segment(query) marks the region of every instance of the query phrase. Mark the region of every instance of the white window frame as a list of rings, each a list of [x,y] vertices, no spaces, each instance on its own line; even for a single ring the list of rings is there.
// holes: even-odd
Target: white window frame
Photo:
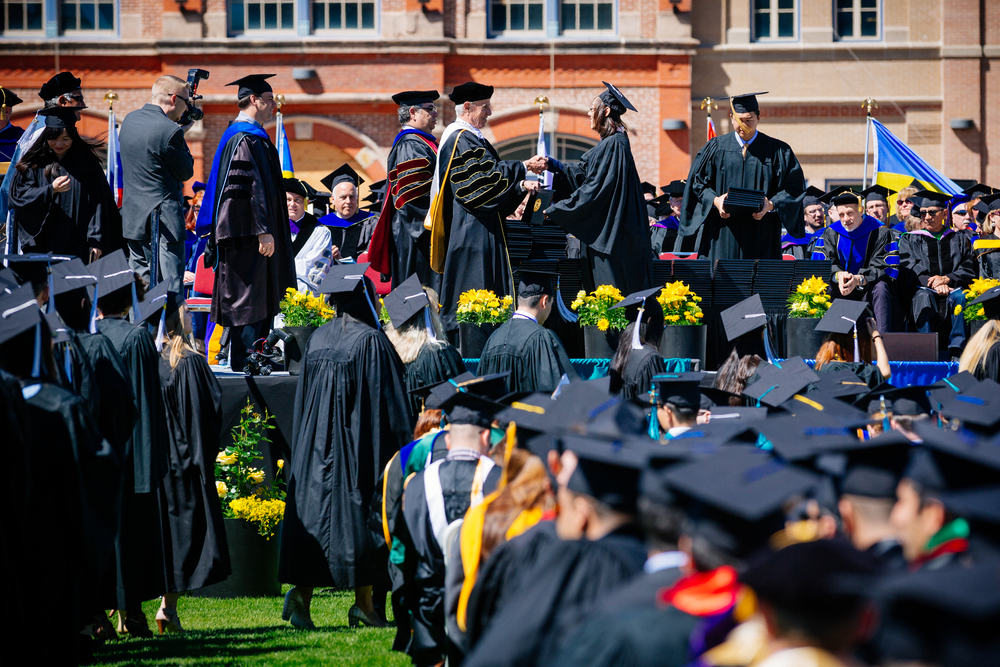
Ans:
[[[368,36],[380,33],[380,0],[341,0],[332,3],[328,0],[319,0],[324,4],[338,4],[345,5],[353,2],[359,5],[359,28],[318,28],[313,22],[313,6],[318,3],[314,0],[309,0],[308,4],[309,10],[309,21],[311,34],[322,35],[336,35],[349,37],[356,35]],[[360,4],[374,4],[374,20],[372,29],[360,27],[361,17]],[[342,20],[346,20],[346,12],[342,12]],[[327,6],[327,22],[329,9]]]
[[[610,3],[604,0],[587,0],[588,2],[596,5],[601,4],[612,4],[612,27],[608,29],[601,29],[596,27],[592,29],[581,29],[577,28],[564,30],[562,26],[562,14],[564,4],[580,5],[583,0],[559,0],[558,4],[559,10],[559,27],[560,35],[573,36],[605,36],[617,34],[618,30],[618,4],[617,0],[611,0]],[[577,23],[579,23],[579,10],[577,10]]]
[[[46,31],[46,20],[47,16],[46,7],[46,2],[43,0],[4,0],[3,13],[3,28],[2,35],[25,36],[44,36]],[[21,28],[13,29],[9,28],[9,8],[11,4],[16,4],[24,7],[29,4],[40,4],[42,11],[41,24],[40,28],[36,29]]]
[[[100,2],[96,0],[89,2],[85,0],[58,0],[57,5],[58,12],[59,34],[63,36],[74,37],[113,37],[118,35],[119,25],[119,8],[117,0],[110,2]],[[79,8],[80,4],[95,4],[95,21],[99,22],[99,16],[98,5],[105,4],[111,4],[113,9],[112,29],[103,29],[96,27],[92,29],[83,29],[79,27]],[[63,23],[63,7],[69,4],[77,5],[77,28],[67,29]]]
[[[268,35],[297,35],[298,3],[293,0],[272,0],[278,5],[279,17],[279,27],[271,28],[263,27],[264,23],[263,6],[267,4],[271,4],[271,0],[226,0],[226,8],[227,34],[232,37]],[[251,3],[261,5],[261,28],[249,28],[249,14],[248,7]],[[232,6],[236,1],[243,5],[243,29],[238,31],[234,30],[232,21],[233,17]],[[292,15],[291,26],[287,28],[280,27],[280,13],[282,4],[292,4]]]
[[[751,16],[751,29],[754,42],[794,42],[799,40],[800,6],[800,0],[792,0],[793,4],[792,9],[778,9],[779,0],[770,0],[770,7],[765,10],[757,10],[756,5],[756,0],[750,0]],[[779,28],[779,14],[791,14],[793,18],[793,35],[784,37],[778,36]],[[768,14],[770,27],[770,36],[764,37],[756,35],[757,15]]]
[[[835,37],[838,41],[882,41],[882,32],[883,0],[875,0],[876,28],[876,35],[861,35],[862,13],[873,11],[870,7],[862,8],[862,0],[851,0],[851,8],[847,10],[838,9],[838,0],[833,0],[833,29]],[[840,35],[837,28],[839,24],[839,15],[848,11],[852,13],[852,26],[853,34],[849,36]]]
[[[501,0],[497,3],[492,0],[487,0],[488,16],[487,33],[489,37],[528,37],[535,38],[546,35],[546,28],[548,20],[548,2],[544,0],[516,0],[512,3],[508,0]],[[542,26],[538,29],[510,29],[510,8],[512,4],[520,4],[525,6],[525,23],[526,27],[529,21],[527,8],[531,5],[540,5],[542,9]],[[497,32],[493,28],[493,10],[494,4],[501,4],[505,7],[506,16],[505,29]]]

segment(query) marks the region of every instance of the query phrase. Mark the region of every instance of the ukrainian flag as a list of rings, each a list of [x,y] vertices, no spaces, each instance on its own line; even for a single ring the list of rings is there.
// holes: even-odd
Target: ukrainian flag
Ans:
[[[871,119],[875,132],[875,183],[898,192],[915,181],[925,189],[954,195],[961,193],[961,188],[955,183],[928,164],[906,145],[893,135],[885,126],[875,119]],[[892,213],[895,214],[895,200],[891,204]]]
[[[278,154],[283,178],[294,178],[294,170],[288,142],[283,125],[283,116],[279,111],[276,115],[276,146]]]

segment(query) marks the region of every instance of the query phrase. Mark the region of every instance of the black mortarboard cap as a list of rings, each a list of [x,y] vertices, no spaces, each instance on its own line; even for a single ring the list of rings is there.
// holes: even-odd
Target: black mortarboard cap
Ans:
[[[767,91],[729,96],[733,113],[740,113],[755,112],[759,113],[760,109],[756,96],[767,94]]]
[[[10,293],[11,290],[18,287],[20,283],[15,272],[8,268],[0,266],[0,292],[5,293]]]
[[[481,84],[476,82],[466,82],[454,87],[453,91],[448,98],[458,106],[466,102],[475,102],[490,99],[495,91],[493,86]]]
[[[10,294],[0,294],[0,344],[4,343],[34,326],[41,320],[41,314],[33,289],[25,285],[20,287],[12,289]]]
[[[437,90],[411,90],[397,93],[391,96],[392,101],[398,105],[417,106],[436,101],[440,96]]]
[[[974,300],[968,303],[966,307],[977,304],[982,304],[985,315],[987,319],[1000,319],[1000,286],[995,287],[991,287]]]
[[[662,195],[649,201],[648,204],[654,207],[655,216],[660,219],[671,216],[673,212],[669,195]]]
[[[637,113],[638,111],[617,87],[607,82],[602,81],[602,84],[606,86],[607,90],[601,93],[599,96],[603,103],[620,115],[629,110],[633,111]]]
[[[251,74],[243,77],[225,85],[228,86],[239,86],[237,98],[242,99],[251,95],[260,96],[267,92],[272,92],[272,88],[266,80],[275,76],[275,74]]]
[[[545,294],[551,296],[555,295],[559,274],[553,271],[519,269],[518,297],[528,298]]]
[[[842,186],[838,186],[818,196],[820,202],[827,204],[831,204],[833,199],[843,194],[853,192],[853,189],[849,186],[844,185]]]
[[[809,414],[792,416],[773,416],[762,422],[754,423],[754,429],[765,435],[772,444],[775,453],[784,460],[791,462],[809,461],[825,453],[842,451],[863,446],[854,430],[845,426],[817,426]]]
[[[985,213],[995,210],[1000,209],[1000,193],[982,196],[974,208]]]
[[[845,471],[839,483],[840,494],[889,499],[895,499],[897,486],[906,467],[913,446],[906,437],[896,431],[889,431],[874,439],[866,441],[860,446],[845,453]]]
[[[725,310],[720,314],[728,341],[733,341],[741,336],[762,328],[766,328],[767,322],[766,313],[759,294],[755,294]]]
[[[927,387],[917,385],[899,388],[886,384],[870,391],[856,401],[855,405],[862,408],[867,407],[868,414],[875,415],[889,414],[903,416],[913,416],[930,413],[931,405]]]
[[[74,128],[78,121],[77,114],[81,109],[85,109],[88,107],[60,107],[56,106],[39,110],[37,115],[44,116],[46,127],[55,129]]]
[[[679,197],[683,196],[686,185],[686,180],[674,180],[667,185],[661,187],[662,192],[669,197]]]
[[[11,108],[24,101],[12,91],[6,88],[0,87],[0,106],[4,106]]]
[[[927,493],[936,496],[944,492],[951,492],[1000,484],[1000,449],[970,431],[963,429],[939,429],[931,421],[915,422],[914,430],[922,439],[922,446],[913,448],[903,476],[919,484]]]
[[[838,426],[855,425],[862,426],[869,421],[868,416],[865,412],[847,403],[836,396],[826,394],[821,391],[811,391],[807,393],[794,395],[780,406],[791,414],[813,420],[817,426]]]
[[[322,179],[321,181],[332,193],[335,186],[340,183],[347,182],[354,184],[357,187],[360,183],[360,178],[355,170],[349,164],[345,163]]]
[[[609,308],[614,309],[632,306],[638,306],[645,303],[647,299],[656,295],[663,289],[661,286],[648,289],[630,294]]]
[[[690,372],[688,373],[667,373],[654,375],[651,379],[651,383],[655,386],[658,404],[665,404],[669,403],[678,407],[699,410],[701,399],[700,383],[705,374],[698,372]]]
[[[872,201],[880,201],[888,204],[888,197],[897,192],[896,190],[893,190],[881,185],[873,185],[857,193],[865,197],[865,203]]]
[[[475,376],[470,373],[466,373],[436,385],[430,390],[427,407],[437,407],[431,404],[442,402],[457,393],[473,393],[490,400],[496,402],[508,393],[508,381],[511,371],[506,371],[501,373],[490,374],[483,376]]]
[[[749,521],[758,520],[780,509],[783,503],[793,496],[807,492],[815,486],[818,477],[811,472],[791,466],[755,448],[734,446],[721,449],[716,455],[703,459],[677,465],[667,471],[666,478],[672,487],[699,501]]]
[[[932,207],[938,207],[945,208],[950,199],[952,199],[953,195],[933,191],[924,189],[913,194],[909,199],[916,207],[920,209]]]
[[[566,488],[576,493],[590,496],[617,511],[634,514],[639,491],[640,471],[645,467],[647,459],[642,450],[631,448],[619,442],[611,442],[584,436],[568,435],[561,438],[563,448],[574,452],[578,460],[577,466],[567,482]]]
[[[159,283],[144,294],[142,300],[139,304],[139,315],[133,319],[135,323],[146,322],[152,324],[160,319],[163,308],[171,298],[168,281],[164,281]],[[176,304],[176,292],[172,295]]]
[[[961,192],[971,197],[981,197],[985,195],[991,195],[997,191],[992,187],[981,183],[980,184],[976,184],[965,189]]]
[[[385,179],[371,183],[369,186],[369,193],[363,200],[363,201],[374,204],[384,199],[384,191],[386,180]]]
[[[98,280],[94,270],[86,265],[78,258],[55,264],[51,266],[53,296],[61,294],[96,284]]]
[[[804,389],[810,383],[808,379],[797,373],[781,368],[772,364],[761,364],[757,369],[758,380],[745,388],[743,394],[772,407],[777,407]]]
[[[436,387],[431,393],[425,404],[427,408],[443,410],[450,424],[468,424],[487,429],[491,428],[494,415],[505,407],[504,406],[474,393],[453,390],[447,398],[440,398]]]
[[[513,400],[509,400],[505,397],[503,401],[508,406],[493,416],[504,426],[512,421],[516,423],[518,429],[525,428],[532,431],[539,432],[545,432],[550,412],[555,405],[555,401],[550,394],[538,392]],[[524,444],[524,439],[519,437],[519,443]]]
[[[43,100],[47,101],[68,93],[81,89],[81,79],[74,76],[71,72],[63,71],[50,78],[39,90],[39,97]]]
[[[651,194],[656,195],[656,186],[648,182],[644,181],[640,183],[643,193],[647,193]]]
[[[854,301],[846,299],[834,299],[830,307],[814,328],[818,332],[822,332],[842,334],[849,334],[857,327],[859,336],[867,335],[867,330],[864,326],[864,320],[868,312],[866,301]]]
[[[429,303],[429,299],[421,284],[417,274],[413,274],[403,282],[394,290],[384,297],[383,302],[388,312],[393,327],[398,328],[408,320],[421,312]]]
[[[842,397],[846,399],[868,393],[871,389],[857,374],[847,369],[836,371],[824,372],[819,374],[819,380],[816,384],[816,390],[831,396]]]
[[[440,382],[435,382],[430,384],[420,386],[408,390],[408,393],[426,399],[430,394],[433,389],[441,384]],[[459,375],[450,379],[457,383],[472,379],[476,377],[473,373],[466,371]]]
[[[42,285],[48,282],[50,267],[74,258],[68,255],[59,255],[52,253],[28,253],[19,255],[0,255],[0,260],[5,260],[9,263],[9,267],[22,282],[29,282],[35,285]]]
[[[945,390],[933,390],[931,397],[931,405],[943,416],[949,419],[988,429],[994,426],[1000,419],[1000,388],[992,380],[985,380],[980,385],[962,393],[956,393]]]
[[[845,589],[846,581],[860,583],[860,577],[872,582],[881,569],[878,559],[868,553],[859,551],[847,540],[821,540],[793,544],[771,553],[751,566],[740,577],[742,582],[751,587],[757,596],[787,613],[815,614],[836,611],[849,615],[860,598],[861,592],[855,585]]]
[[[830,198],[829,203],[830,201],[831,206],[849,206],[861,209],[863,211],[866,199],[861,194],[848,191],[839,194]]]
[[[364,275],[371,263],[346,263],[332,266],[320,286],[319,293],[338,295],[351,293],[364,285]]]
[[[759,408],[753,407],[733,406],[727,405],[714,405],[708,408],[711,414],[709,425],[728,423],[730,419],[734,422],[758,422],[767,419],[768,415],[768,410],[764,407]]]
[[[811,185],[807,187],[802,203],[803,208],[817,204],[823,203],[819,198],[823,196],[824,191],[814,186]]]
[[[65,324],[56,312],[52,312],[41,315],[45,320],[50,333],[52,342],[58,344],[68,342],[71,340],[69,327]]]
[[[119,249],[101,258],[87,267],[90,273],[97,276],[98,282],[98,298],[102,298],[120,289],[133,286],[135,280],[135,276],[123,251]]]
[[[296,178],[284,178],[283,181],[285,192],[297,195],[308,199],[308,192],[303,181]]]

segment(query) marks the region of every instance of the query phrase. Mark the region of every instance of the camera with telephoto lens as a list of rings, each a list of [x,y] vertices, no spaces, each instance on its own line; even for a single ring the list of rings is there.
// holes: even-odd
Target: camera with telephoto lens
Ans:
[[[198,68],[193,68],[188,70],[187,82],[188,96],[188,101],[187,108],[177,123],[184,127],[203,118],[205,112],[195,106],[195,101],[204,98],[196,93],[200,80],[209,78],[209,72]]]
[[[275,349],[278,340],[287,341],[291,336],[281,329],[273,329],[266,339],[259,339],[254,345],[255,349],[260,342],[260,350],[252,349],[248,355],[243,370],[245,375],[252,376],[262,375],[267,376],[271,374],[272,370],[271,364],[283,364],[284,362],[281,352]]]

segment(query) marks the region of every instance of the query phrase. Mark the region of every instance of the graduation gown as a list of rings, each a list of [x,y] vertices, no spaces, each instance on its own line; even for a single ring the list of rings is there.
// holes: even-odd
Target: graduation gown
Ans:
[[[621,384],[620,395],[627,400],[631,400],[648,392],[651,385],[651,378],[655,375],[666,372],[665,362],[657,349],[647,344],[639,350],[631,350],[627,361],[621,375]]]
[[[403,514],[407,529],[406,559],[413,562],[412,566],[403,568],[414,573],[410,607],[412,616],[413,634],[407,651],[416,665],[436,664],[449,652],[445,635],[444,591],[445,585],[445,564],[443,552],[434,534],[428,508],[425,483],[426,467],[411,478],[404,493]],[[464,517],[471,504],[471,492],[479,461],[471,457],[454,459],[454,453],[449,453],[449,458],[442,462],[438,469],[446,519],[448,524]],[[494,491],[501,475],[501,466],[493,466],[483,482],[482,495],[488,495]]]
[[[29,483],[31,471],[29,467],[33,439],[21,388],[17,378],[0,369],[0,433],[5,434],[0,440],[0,452],[6,471],[6,482],[0,490],[0,498],[7,509],[6,526],[0,533],[0,567],[6,572],[26,572],[27,563],[23,562],[24,551],[19,544],[20,537],[25,534]],[[31,585],[24,577],[10,577],[8,581],[8,595],[13,599],[26,599]],[[22,612],[14,605],[4,605],[0,610],[0,621],[11,625],[17,623]]]
[[[671,252],[677,235],[677,220],[673,219],[674,227],[668,226],[670,218],[653,224],[649,226],[650,237],[653,259],[658,259],[660,254],[666,252]]]
[[[443,210],[446,250],[440,290],[441,318],[446,331],[458,329],[455,317],[459,296],[469,289],[491,289],[499,297],[514,293],[512,270],[508,253],[504,224],[505,218],[515,210],[525,195],[519,184],[525,179],[526,170],[522,162],[501,160],[491,144],[463,125],[464,131],[452,131],[439,148],[438,177],[443,191]],[[451,155],[454,155],[447,181],[443,177]]]
[[[692,164],[685,188],[678,243],[685,237],[698,235],[696,245],[699,256],[711,259],[780,259],[781,227],[797,237],[802,235],[804,226],[801,203],[805,187],[803,174],[797,159],[788,144],[758,132],[749,145],[746,159],[734,132],[713,138],[699,151]],[[748,213],[731,213],[727,219],[721,218],[714,206],[714,198],[727,192],[733,187],[763,191],[773,204],[775,209],[758,221]]]
[[[180,592],[197,589],[224,580],[231,572],[228,547],[215,478],[215,465],[222,428],[221,409],[221,389],[205,358],[198,354],[188,352],[172,370],[166,360],[161,360],[159,370],[166,413],[169,442],[168,469],[162,481],[164,503],[163,520],[169,529],[165,534],[165,569],[167,576],[167,592]]]
[[[286,509],[282,529],[279,580],[297,585],[354,588],[372,584],[370,544],[366,524],[377,479],[394,453],[409,441],[412,429],[402,363],[384,334],[346,315],[321,326],[309,339],[296,391],[291,462],[288,466]]]
[[[898,275],[899,258],[896,244],[890,229],[881,225],[878,220],[866,215],[859,226],[848,232],[839,220],[825,228],[812,245],[811,259],[830,259],[832,263],[830,278],[835,282],[837,274],[844,271],[857,275],[862,275],[870,285],[881,279],[894,280]]]
[[[29,581],[29,594],[17,601],[18,614],[47,619],[44,624],[24,624],[22,640],[34,639],[35,633],[42,633],[41,640],[32,644],[33,660],[42,664],[76,664],[77,632],[98,609],[97,586],[102,566],[110,562],[116,536],[120,469],[118,460],[79,397],[57,385],[24,381],[24,417],[30,426],[32,437],[28,458],[29,479],[25,529],[18,546],[23,566],[11,574]],[[52,613],[53,600],[58,600],[59,613]]]
[[[420,351],[413,361],[405,365],[405,382],[407,391],[420,387],[443,382],[466,371],[464,363],[458,350],[449,343],[439,344],[432,344],[428,343]],[[419,415],[422,410],[422,401],[415,394],[408,394],[411,411],[412,415]]]
[[[980,238],[973,242],[973,252],[976,258],[978,277],[988,279],[1000,279],[1000,238],[995,237],[990,237]]]
[[[557,195],[570,194],[547,209],[545,214],[563,229],[581,240],[586,245],[588,264],[591,270],[592,290],[603,284],[612,284],[628,295],[653,285],[652,260],[646,244],[648,221],[646,207],[627,132],[616,132],[604,138],[592,149],[583,154],[578,163],[563,165],[553,161],[557,167],[555,187]]]
[[[944,275],[950,278],[949,288],[966,288],[975,276],[975,262],[971,244],[966,235],[956,233],[946,227],[939,238],[924,230],[919,230],[903,234],[899,240],[899,253],[904,290],[903,297],[911,297],[918,287],[926,287],[931,275]]]
[[[844,370],[848,370],[854,373],[873,390],[885,381],[876,365],[868,363],[858,362],[832,361],[815,371],[819,374],[836,372]]]
[[[128,371],[122,359],[107,336],[101,333],[92,334],[77,331],[75,335],[92,368],[97,388],[102,398],[99,409],[95,416],[102,435],[109,442],[120,458],[124,460],[126,447],[138,418],[133,390]]]
[[[575,381],[578,377],[561,342],[554,332],[541,326],[532,319],[515,316],[501,326],[491,335],[483,349],[477,372],[480,376],[507,371],[513,371],[508,379],[509,392],[554,392],[563,374]]]
[[[25,131],[18,126],[13,125],[8,122],[7,126],[0,131],[0,162],[9,162],[12,160],[18,141]],[[14,167],[9,165],[8,168]]]
[[[987,352],[983,360],[982,364],[973,371],[977,379],[981,381],[986,379],[990,379],[996,382],[1000,382],[1000,343],[994,343]]]
[[[66,328],[66,332],[69,337],[68,341],[55,345],[53,349],[53,358],[59,385],[75,394],[83,399],[87,408],[95,418],[100,414],[101,402],[100,383],[95,376],[95,371],[90,360],[89,356],[81,344],[80,335]]]
[[[71,176],[69,191],[54,193],[51,184],[53,179],[46,177],[44,168],[30,168],[15,173],[11,185],[9,204],[15,215],[20,243],[24,252],[51,252],[76,256],[88,262],[90,248],[100,248],[105,255],[124,247],[121,216],[101,165],[98,159],[85,150],[71,148],[57,166],[61,173]]]
[[[163,558],[163,527],[161,523],[159,492],[163,475],[166,471],[168,440],[164,407],[160,389],[159,358],[152,336],[145,327],[137,327],[124,320],[112,318],[98,319],[98,328],[111,342],[121,357],[131,383],[138,419],[126,444],[122,464],[122,501],[119,521],[121,528],[116,544],[115,599],[103,602],[106,608],[133,608],[141,602],[163,595],[166,585]]]
[[[218,255],[210,319],[224,327],[244,326],[273,318],[279,311],[279,304],[286,290],[296,284],[286,205],[280,166],[276,149],[260,128],[248,123],[234,123],[224,135],[213,165],[212,181],[206,191],[202,212],[217,211],[214,227],[214,241]],[[260,233],[273,235],[275,247],[272,257],[261,256],[257,237]]]
[[[795,257],[795,259],[812,259],[812,249],[811,247],[815,240],[822,237],[825,229],[825,228],[811,233],[807,233],[801,237],[794,237],[790,234],[786,234],[781,237],[781,249],[783,254],[789,254]]]
[[[508,665],[523,667],[547,663],[558,638],[566,636],[580,619],[580,609],[591,604],[641,572],[646,558],[646,549],[638,526],[626,525],[597,540],[554,541],[544,546],[533,567],[519,580],[521,584],[472,647],[463,663],[464,667],[480,667]]]
[[[392,197],[394,210],[391,226],[393,244],[392,251],[392,275],[394,288],[416,272],[422,285],[439,292],[441,277],[430,268],[430,233],[423,226],[430,204],[430,191],[436,159],[436,139],[413,128],[404,128],[398,135],[387,159],[388,181],[387,188]]]
[[[331,234],[332,245],[338,247],[342,258],[355,258],[367,250],[378,216],[370,211],[359,209],[354,215],[347,219],[342,218],[335,212],[331,212],[319,219],[319,223],[328,227]]]
[[[291,246],[297,282],[297,290],[302,291],[316,291],[326,274],[332,261],[331,249],[332,237],[329,229],[319,224],[315,216],[306,212],[301,220],[289,224],[297,226],[297,231],[291,229]],[[316,286],[312,288],[306,281]]]

